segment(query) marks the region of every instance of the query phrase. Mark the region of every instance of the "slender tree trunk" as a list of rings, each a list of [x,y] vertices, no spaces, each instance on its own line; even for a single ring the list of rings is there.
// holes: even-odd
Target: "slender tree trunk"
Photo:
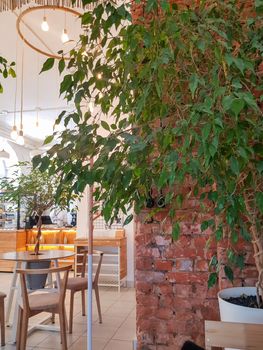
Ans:
[[[41,215],[43,214],[39,214],[38,223],[37,221],[37,226],[38,230],[36,238],[36,244],[34,249],[35,255],[39,255],[40,242],[41,236],[42,219]]]
[[[257,292],[257,299],[258,307],[262,307],[263,293],[263,238],[261,230],[262,229],[257,227],[256,219],[260,217],[260,213],[259,213],[257,208],[255,208],[251,207],[249,197],[247,196],[245,201],[247,212],[248,210],[248,219],[251,225],[250,227],[250,231],[252,238],[252,242],[254,250],[254,254],[255,262],[257,268],[258,274],[258,280],[256,284]]]

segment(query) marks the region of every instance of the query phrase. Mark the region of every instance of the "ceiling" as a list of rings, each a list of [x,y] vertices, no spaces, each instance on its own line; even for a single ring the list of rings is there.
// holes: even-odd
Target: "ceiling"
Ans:
[[[4,93],[0,95],[0,136],[9,137],[13,123],[14,117],[14,110],[17,111],[16,115],[17,125],[19,126],[20,113],[21,107],[21,92],[22,54],[24,51],[24,77],[23,118],[24,132],[26,139],[26,146],[30,148],[40,147],[44,138],[52,132],[53,124],[60,111],[66,108],[72,110],[73,106],[68,106],[66,102],[59,95],[59,84],[62,78],[58,75],[58,70],[55,68],[50,71],[38,74],[43,64],[47,57],[39,54],[22,42],[16,31],[16,20],[19,13],[8,12],[0,12],[0,54],[10,61],[16,61],[17,79],[9,78],[3,81]],[[23,24],[21,26],[21,31],[30,42],[42,50],[47,50],[41,41],[45,42],[54,53],[63,48],[65,52],[72,48],[76,43],[81,32],[80,22],[75,16],[68,14],[65,19],[65,14],[61,11],[47,10],[45,14],[50,28],[49,32],[43,32],[40,27],[44,14],[43,10],[39,11],[34,11],[23,18],[28,27]],[[60,38],[66,21],[66,25],[71,42],[63,44]],[[39,128],[36,127],[37,113],[37,109],[39,117]],[[15,94],[17,85],[17,98],[15,104]],[[41,40],[37,39],[34,33],[39,36]]]

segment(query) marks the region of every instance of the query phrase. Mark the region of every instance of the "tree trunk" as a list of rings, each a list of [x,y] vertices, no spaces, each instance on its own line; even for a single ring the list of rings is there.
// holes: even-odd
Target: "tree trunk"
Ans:
[[[35,255],[39,255],[40,242],[41,236],[42,219],[42,214],[40,214],[38,219],[37,226],[38,230],[36,240],[36,244],[34,249]]]

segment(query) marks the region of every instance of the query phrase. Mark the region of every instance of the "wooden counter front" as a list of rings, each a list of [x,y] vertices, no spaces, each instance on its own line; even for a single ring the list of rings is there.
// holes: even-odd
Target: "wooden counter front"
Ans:
[[[26,234],[25,230],[0,230],[0,251],[1,253],[14,251],[18,252],[19,251],[25,251],[26,249]],[[14,262],[10,261],[0,261],[0,271],[3,272],[9,272],[13,271],[14,266]]]

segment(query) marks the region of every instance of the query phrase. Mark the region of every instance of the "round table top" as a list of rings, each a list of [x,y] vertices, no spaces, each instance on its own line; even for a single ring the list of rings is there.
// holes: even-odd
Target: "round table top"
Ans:
[[[39,255],[35,255],[33,251],[12,252],[0,253],[0,260],[22,261],[25,262],[33,262],[51,260],[56,260],[71,257],[75,255],[76,254],[72,251],[64,250],[40,250],[40,254]]]

